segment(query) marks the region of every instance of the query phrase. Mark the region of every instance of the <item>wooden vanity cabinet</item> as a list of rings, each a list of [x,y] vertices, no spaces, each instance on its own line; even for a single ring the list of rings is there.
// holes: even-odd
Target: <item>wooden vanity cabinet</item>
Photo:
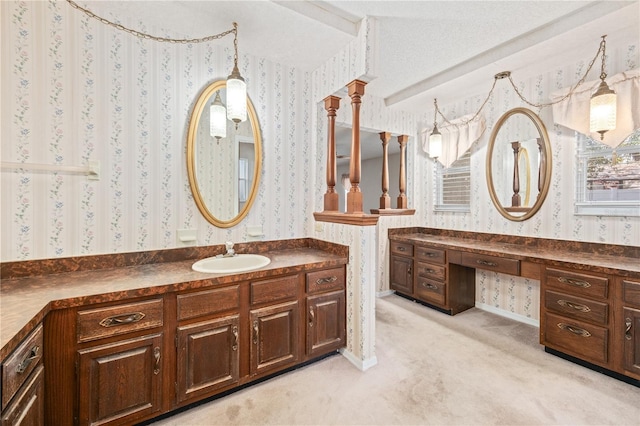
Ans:
[[[392,241],[390,243],[390,289],[391,289],[408,296],[413,296],[413,290],[414,286],[413,281],[413,245],[405,242]]]
[[[3,362],[1,367],[2,377],[1,397],[2,405],[1,426],[7,426],[19,425],[28,426],[44,425],[44,370],[42,357],[43,351],[43,327],[40,323]]]
[[[624,374],[626,374],[640,380],[640,281],[634,281],[627,279],[622,280],[622,305],[619,312],[622,314],[618,333],[622,336],[623,343],[622,358],[622,367]]]
[[[345,275],[344,267],[330,269],[306,273],[306,355],[311,358],[339,349],[346,345],[346,326]]]

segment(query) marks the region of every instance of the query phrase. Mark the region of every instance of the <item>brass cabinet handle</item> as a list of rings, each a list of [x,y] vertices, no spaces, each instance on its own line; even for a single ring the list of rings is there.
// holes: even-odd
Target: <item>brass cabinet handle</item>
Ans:
[[[313,307],[314,306],[310,306],[309,311],[309,326],[312,327],[313,327],[315,318],[315,313]]]
[[[582,280],[578,280],[566,277],[557,277],[557,280],[560,282],[571,285],[576,287],[587,288],[591,287],[591,285],[589,282]]]
[[[410,275],[412,274],[412,269],[410,266],[407,271],[407,274]]]
[[[590,307],[586,305],[581,304],[568,301],[566,300],[560,299],[556,302],[561,306],[570,308],[580,312],[586,313],[591,311]]]
[[[253,344],[256,345],[258,344],[259,336],[259,331],[258,322],[259,321],[255,320],[253,322]]]
[[[232,333],[234,337],[234,343],[232,347],[232,350],[235,351],[238,349],[238,341],[239,339],[238,326],[233,326],[232,329]]]
[[[40,354],[40,347],[36,344],[29,352],[25,358],[20,362],[16,368],[16,373],[20,374],[24,373],[28,368],[31,363],[35,360],[39,358]]]
[[[476,263],[485,266],[490,266],[495,267],[499,265],[497,263],[483,260],[479,259],[481,260],[477,260]]]
[[[432,269],[428,268],[424,270],[426,271],[425,272],[432,274],[436,273],[436,271]]]
[[[320,278],[316,280],[316,284],[320,285],[323,284],[333,283],[333,282],[337,281],[337,276],[332,276],[330,277]]]
[[[564,323],[558,323],[557,325],[560,329],[565,330],[582,337],[590,337],[591,333],[586,330],[579,327]]]
[[[437,290],[438,288],[438,286],[434,284],[423,282],[422,281],[421,285],[426,288],[433,290]]]
[[[139,321],[145,317],[145,314],[141,312],[136,312],[132,313],[124,314],[105,318],[98,323],[104,327],[109,327],[134,323]]]
[[[161,352],[159,347],[155,347],[154,350],[155,366],[153,371],[154,375],[158,375],[160,371],[160,366]]]
[[[397,249],[399,251],[406,251],[406,248],[402,246],[398,246]]]
[[[632,340],[632,323],[633,325],[631,318],[625,318],[625,338],[628,340]]]
[[[435,253],[431,252],[424,252],[420,254],[427,257],[435,257],[436,255]]]

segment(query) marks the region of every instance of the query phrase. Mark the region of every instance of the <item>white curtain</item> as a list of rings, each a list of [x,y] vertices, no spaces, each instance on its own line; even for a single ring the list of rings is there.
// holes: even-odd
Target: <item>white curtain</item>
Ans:
[[[616,129],[604,133],[604,138],[601,142],[613,148],[617,147],[636,129],[640,128],[640,68],[611,76],[606,79],[607,85],[617,93],[617,112]],[[589,111],[590,97],[601,81],[595,80],[583,83],[573,95],[563,101],[553,105],[553,114],[554,122],[583,134],[590,136],[594,139],[600,141],[600,134],[589,132]],[[551,101],[554,102],[567,94],[571,88],[564,88],[551,94]]]
[[[486,128],[486,124],[484,115],[480,114],[472,120],[473,114],[469,114],[450,121],[451,123],[438,128],[442,135],[442,155],[437,159],[445,167],[449,167],[469,149],[473,143],[481,137]],[[423,129],[421,133],[423,150],[427,153],[429,152],[429,136],[432,132],[432,128],[427,129]]]

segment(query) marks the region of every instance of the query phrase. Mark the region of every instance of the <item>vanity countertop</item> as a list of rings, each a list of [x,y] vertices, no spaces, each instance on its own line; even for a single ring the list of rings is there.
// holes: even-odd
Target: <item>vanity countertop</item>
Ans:
[[[640,278],[640,247],[592,243],[584,243],[575,241],[557,240],[460,231],[445,230],[426,228],[391,229],[388,236],[391,240],[408,242],[416,244],[424,243],[434,247],[463,251],[471,251],[496,256],[513,258],[534,263],[570,267],[577,269],[586,269],[603,273]]]
[[[195,260],[220,253],[219,246],[205,254],[205,250],[197,250],[186,260],[168,261],[138,264],[139,260],[125,266],[105,267],[104,261],[99,270],[85,266],[81,269],[35,275],[11,277],[7,269],[22,271],[24,266],[14,262],[5,268],[0,289],[0,359],[4,359],[12,347],[22,339],[30,329],[38,323],[52,310],[139,297],[158,295],[171,292],[202,288],[233,282],[258,279],[268,276],[299,272],[309,268],[327,268],[348,263],[348,247],[312,240],[302,239],[287,247],[286,243],[268,250],[263,247],[255,252],[271,258],[271,263],[265,267],[251,271],[229,274],[218,274],[195,272],[191,267]],[[93,257],[103,260],[115,254]],[[34,265],[46,261],[32,261]],[[74,267],[81,263],[73,261]],[[65,264],[65,258],[58,262]],[[239,252],[247,252],[241,248]]]

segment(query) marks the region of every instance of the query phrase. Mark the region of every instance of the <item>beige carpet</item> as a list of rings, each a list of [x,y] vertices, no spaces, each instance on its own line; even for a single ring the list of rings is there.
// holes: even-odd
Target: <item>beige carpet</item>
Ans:
[[[573,425],[640,425],[640,389],[546,353],[538,343],[538,329],[475,308],[452,317],[393,295],[377,300],[376,315],[378,365],[362,373],[341,356],[335,356],[157,422],[153,425],[419,425],[469,425],[474,424],[519,425],[556,424]]]

